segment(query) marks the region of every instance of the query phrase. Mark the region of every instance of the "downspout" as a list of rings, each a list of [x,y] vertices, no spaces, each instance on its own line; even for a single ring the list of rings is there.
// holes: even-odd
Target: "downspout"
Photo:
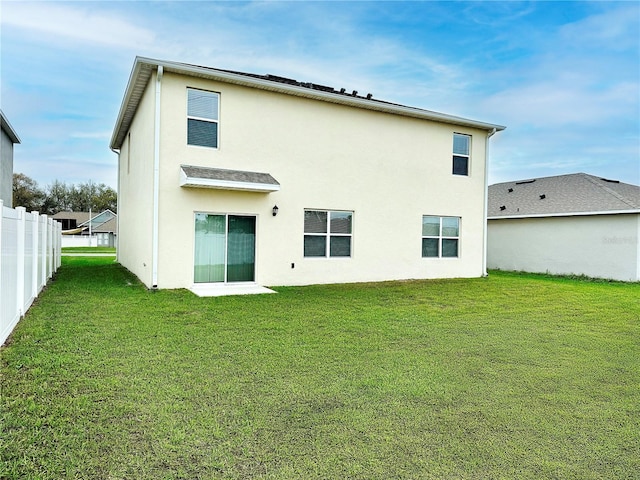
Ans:
[[[483,264],[482,268],[484,277],[488,276],[487,267],[488,236],[488,222],[487,218],[488,214],[488,182],[489,160],[489,139],[497,132],[496,128],[493,128],[487,135],[485,146],[485,168],[484,191],[484,203],[483,207],[484,219],[483,248]]]
[[[154,144],[154,166],[153,189],[153,214],[152,237],[152,289],[157,289],[158,283],[158,265],[159,249],[158,245],[159,229],[159,175],[160,153],[160,118],[161,96],[161,83],[163,75],[163,66],[158,64],[156,79],[155,104]]]
[[[120,154],[120,150],[111,148],[112,152],[118,156],[117,164],[118,164],[117,184],[116,207],[116,211],[119,212],[120,210]],[[119,241],[119,237],[117,234],[115,238],[116,254],[116,261],[120,263],[119,254],[119,250],[118,245]],[[118,214],[116,217],[116,231],[120,233],[120,217]],[[130,148],[130,145],[127,147]]]

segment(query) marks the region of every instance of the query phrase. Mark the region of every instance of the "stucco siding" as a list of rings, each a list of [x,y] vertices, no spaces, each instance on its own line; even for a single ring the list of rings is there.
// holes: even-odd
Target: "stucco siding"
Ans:
[[[615,215],[604,215],[488,220],[488,267],[494,269],[560,274],[578,274],[592,277],[631,281],[639,281],[640,257],[640,249],[638,241],[640,222],[640,214],[619,214]]]
[[[155,83],[153,79],[147,86],[136,115],[120,151],[119,162],[118,223],[118,261],[137,276],[149,288],[152,283],[152,230],[154,135],[155,103]]]
[[[184,287],[193,284],[194,212],[249,214],[257,216],[256,281],[265,285],[286,285],[367,281],[413,278],[472,277],[482,276],[483,238],[483,208],[485,168],[485,131],[354,108],[292,96],[165,73],[162,84],[160,202],[158,286],[162,288]],[[352,254],[351,258],[303,258],[303,223],[305,208],[354,211]],[[273,193],[251,193],[179,187],[179,164],[263,172],[269,173],[281,183],[281,191]],[[186,87],[202,88],[220,93],[219,149],[188,146],[186,139]],[[460,257],[456,259],[426,259],[421,257],[421,215],[461,216]],[[452,176],[452,132],[473,135],[470,176]],[[270,208],[278,204],[279,214],[273,218]]]
[[[6,207],[12,207],[13,169],[13,142],[5,132],[4,130],[1,130],[0,141],[0,198]]]

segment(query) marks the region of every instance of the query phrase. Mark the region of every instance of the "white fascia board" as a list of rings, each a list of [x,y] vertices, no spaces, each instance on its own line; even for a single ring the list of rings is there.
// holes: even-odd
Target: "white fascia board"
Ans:
[[[228,190],[233,190],[257,192],[275,192],[280,190],[280,185],[246,182],[241,182],[225,180],[188,177],[181,168],[180,179],[180,187],[206,188]]]
[[[640,210],[636,209],[631,210],[618,210],[608,211],[586,212],[572,212],[560,213],[538,214],[521,215],[499,216],[494,216],[486,218],[489,220],[516,219],[537,218],[560,217],[585,216],[604,215],[633,214],[640,214]]]

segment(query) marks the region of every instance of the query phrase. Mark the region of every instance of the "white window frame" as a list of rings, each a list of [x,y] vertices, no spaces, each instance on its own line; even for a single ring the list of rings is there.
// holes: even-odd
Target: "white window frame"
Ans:
[[[425,217],[438,218],[439,220],[439,235],[421,235],[421,250],[422,258],[435,259],[435,258],[444,259],[456,259],[461,257],[461,225],[462,221],[461,217],[453,216],[423,215],[422,220],[423,226]],[[456,236],[443,235],[443,218],[452,218],[457,219],[457,223],[458,235]],[[424,239],[438,239],[438,256],[428,256],[424,255],[424,250],[422,245]],[[457,240],[457,251],[455,256],[443,256],[443,240]]]
[[[330,258],[339,259],[352,258],[353,254],[353,230],[354,212],[349,210],[333,210],[313,209],[305,209],[304,212],[321,212],[326,214],[327,221],[326,228],[326,232],[317,233],[304,231],[305,229],[303,224],[303,237],[325,237],[325,251],[324,255],[306,255],[304,251],[304,240],[303,243],[303,258]],[[351,229],[350,233],[331,232],[331,213],[347,213],[351,215]],[[349,255],[331,255],[331,237],[349,237],[350,241],[349,250]]]
[[[471,168],[471,153],[472,137],[471,135],[454,132],[453,135],[453,145],[452,152],[453,150],[452,159],[452,174],[458,176],[469,176]],[[468,153],[460,153],[455,151],[455,140],[456,136],[462,137],[466,137],[468,142]],[[466,173],[455,173],[455,157],[466,158]]]
[[[188,146],[215,149],[219,149],[220,145],[220,108],[221,96],[219,92],[211,91],[198,88],[187,87],[186,94],[187,109],[186,142]],[[189,91],[195,91],[202,92],[217,96],[217,110],[215,119],[207,118],[189,114]],[[196,120],[216,124],[216,145],[213,146],[193,144],[189,143],[189,120]]]

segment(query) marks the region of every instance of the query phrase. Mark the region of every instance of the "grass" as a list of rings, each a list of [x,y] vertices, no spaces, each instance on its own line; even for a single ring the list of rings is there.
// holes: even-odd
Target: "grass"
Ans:
[[[62,253],[109,253],[115,255],[116,253],[116,247],[62,247]]]
[[[0,477],[11,479],[346,479],[610,479],[640,478],[640,286],[498,272],[485,279],[393,282],[369,284],[277,288],[278,295],[199,298],[184,290],[149,292],[110,258],[66,256],[55,280],[41,295],[1,352],[2,396]]]

